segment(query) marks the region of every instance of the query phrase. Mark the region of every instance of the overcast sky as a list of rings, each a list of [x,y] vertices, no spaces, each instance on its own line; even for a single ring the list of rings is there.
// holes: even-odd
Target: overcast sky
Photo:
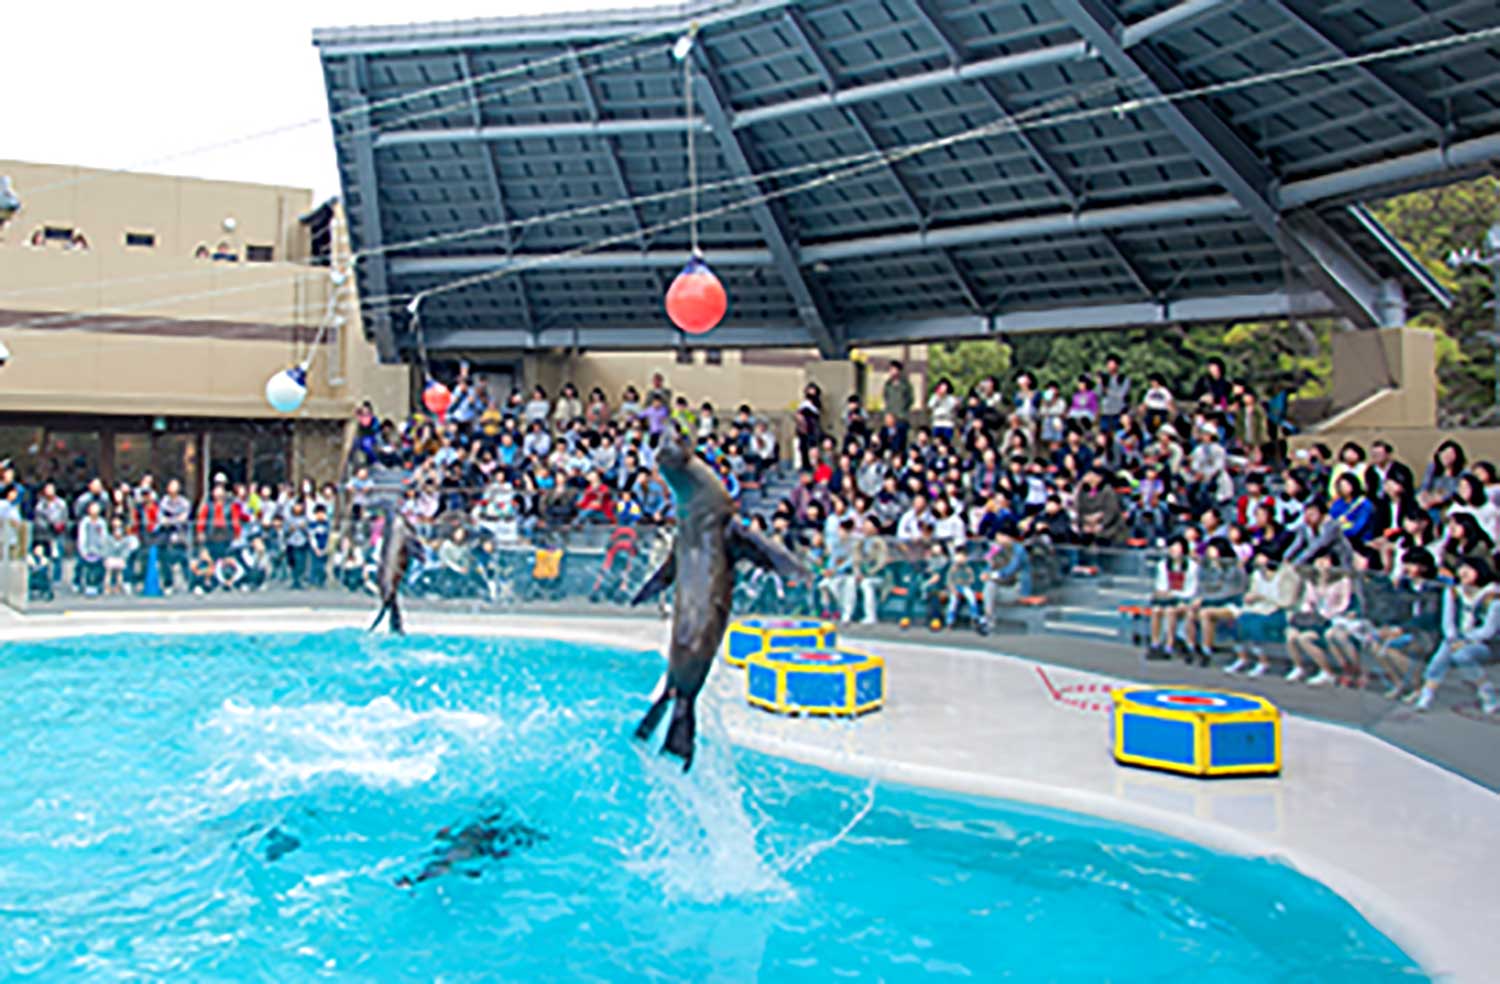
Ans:
[[[314,27],[397,23],[528,14],[539,12],[653,5],[637,0],[301,0],[213,3],[200,0],[145,0],[139,4],[105,0],[46,0],[4,5],[0,13],[6,42],[0,57],[0,157],[311,187],[321,197],[338,193],[322,78],[310,35]],[[317,123],[221,151],[187,155],[179,152],[314,118]]]

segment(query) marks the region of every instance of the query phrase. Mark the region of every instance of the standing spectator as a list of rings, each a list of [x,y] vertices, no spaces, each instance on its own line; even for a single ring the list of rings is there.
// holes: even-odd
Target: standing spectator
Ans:
[[[611,419],[611,411],[606,397],[602,388],[596,386],[591,389],[587,406],[584,413],[585,421],[589,429],[596,433],[603,433]]]
[[[1086,433],[1092,430],[1095,421],[1100,415],[1100,400],[1092,379],[1088,374],[1082,374],[1077,378],[1075,391],[1072,395],[1067,415],[1069,424],[1076,431]]]
[[[539,423],[547,426],[551,415],[551,404],[548,398],[545,388],[539,384],[534,386],[531,398],[526,402],[523,413],[523,418],[529,427]]]
[[[884,572],[890,560],[889,549],[874,519],[866,516],[863,525],[863,535],[856,540],[855,557],[855,573],[858,589],[863,601],[864,611],[862,622],[867,625],[875,624],[878,620],[880,596],[884,585]]]
[[[49,560],[51,584],[61,582],[64,552],[69,516],[68,504],[57,492],[55,484],[49,481],[45,483],[33,508],[35,545],[42,547]]]
[[[928,398],[929,424],[934,437],[951,445],[956,430],[959,401],[950,380],[945,378],[938,381]]]
[[[1176,417],[1175,399],[1164,378],[1159,375],[1149,377],[1147,389],[1142,399],[1141,414],[1145,429],[1148,434],[1156,434]]]
[[[1129,378],[1121,374],[1119,357],[1112,354],[1106,358],[1104,372],[1100,377],[1099,408],[1101,430],[1112,435],[1119,427],[1122,416],[1128,412],[1131,384]]]
[[[91,596],[99,596],[104,580],[104,562],[109,546],[109,527],[103,516],[104,505],[96,499],[86,502],[84,515],[78,526],[77,537],[77,548],[79,576],[84,594]]]
[[[222,558],[228,551],[230,544],[240,537],[244,516],[238,505],[227,498],[227,487],[224,483],[216,481],[212,489],[209,500],[200,505],[196,525],[199,541],[207,548],[214,559]]]
[[[662,373],[658,371],[652,374],[650,386],[646,395],[648,402],[659,398],[664,406],[670,406],[672,399],[672,391],[668,385]]]
[[[912,384],[905,374],[903,361],[892,360],[882,391],[884,413],[895,418],[900,424],[909,424],[911,411],[914,401],[914,396]]]
[[[808,383],[796,413],[796,427],[800,468],[807,469],[812,467],[809,461],[811,451],[820,445],[823,437],[822,420],[821,388],[815,383]]]
[[[1258,449],[1263,457],[1269,457],[1270,434],[1269,423],[1266,413],[1253,392],[1247,389],[1240,396],[1240,404],[1234,418],[1233,436],[1235,445],[1242,455],[1250,456]]]
[[[306,585],[308,579],[309,553],[310,546],[309,521],[304,503],[299,499],[293,502],[287,515],[284,530],[285,554],[291,577],[291,585],[294,590],[302,590]]]
[[[1222,412],[1228,408],[1232,387],[1226,377],[1225,363],[1215,356],[1207,361],[1205,374],[1197,382],[1191,395],[1194,401],[1208,403],[1216,410]]]
[[[572,422],[583,417],[584,410],[576,387],[571,381],[564,384],[560,392],[553,411],[552,417],[557,430],[562,431]]]
[[[1046,444],[1056,444],[1064,438],[1064,421],[1068,403],[1062,396],[1056,383],[1049,382],[1044,388],[1038,404],[1038,411],[1040,415],[1040,440]]]
[[[322,587],[326,584],[331,533],[329,518],[329,507],[320,500],[313,508],[311,517],[307,527],[308,543],[308,579],[311,587]]]

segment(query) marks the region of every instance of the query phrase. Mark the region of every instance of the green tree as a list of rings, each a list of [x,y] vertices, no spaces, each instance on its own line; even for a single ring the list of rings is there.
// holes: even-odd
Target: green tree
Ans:
[[[1488,176],[1386,199],[1371,206],[1371,210],[1440,283],[1453,292],[1454,302],[1450,311],[1417,317],[1413,325],[1440,333],[1438,347],[1440,411],[1448,423],[1470,423],[1492,408],[1495,380],[1493,346],[1479,334],[1494,330],[1494,311],[1485,307],[1494,298],[1490,272],[1476,266],[1452,271],[1445,261],[1451,251],[1480,245],[1489,227],[1500,220],[1500,180]]]
[[[932,346],[929,351],[930,384],[945,377],[951,380],[957,392],[963,394],[985,377],[992,375],[1004,382],[1011,365],[1011,349],[998,340],[984,339],[945,343]]]

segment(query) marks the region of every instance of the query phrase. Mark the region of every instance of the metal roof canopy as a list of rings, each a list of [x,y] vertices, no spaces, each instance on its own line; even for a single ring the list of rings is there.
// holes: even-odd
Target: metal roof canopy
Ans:
[[[666,8],[317,32],[354,249],[369,252],[357,265],[367,323],[385,361],[409,357],[418,344],[403,305],[411,295],[480,274],[504,275],[425,299],[420,323],[429,352],[548,348],[649,349],[688,343],[664,318],[662,292],[688,254],[686,132],[694,128],[704,213],[768,192],[778,197],[706,219],[699,238],[732,297],[725,324],[694,343],[728,347],[814,345],[831,358],[857,345],[1017,332],[1333,314],[1364,327],[1402,323],[1408,308],[1448,304],[1447,295],[1358,202],[1474,175],[1500,161],[1500,43],[1474,44],[1332,68],[1185,99],[1175,93],[1500,26],[1500,3],[1478,0],[747,0]],[[688,119],[673,40],[696,22],[694,118]],[[994,132],[909,156],[900,149],[999,123]],[[791,191],[830,170],[822,161],[854,157],[858,174]],[[449,236],[482,224],[499,226],[482,235]]]

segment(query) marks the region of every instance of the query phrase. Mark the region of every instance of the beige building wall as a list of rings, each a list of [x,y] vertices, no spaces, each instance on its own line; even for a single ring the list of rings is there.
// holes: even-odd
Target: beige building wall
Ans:
[[[1340,333],[1333,336],[1331,394],[1338,412],[1317,427],[1288,441],[1294,451],[1320,442],[1330,446],[1336,454],[1340,444],[1351,440],[1366,447],[1375,440],[1384,439],[1394,447],[1398,456],[1413,468],[1419,478],[1439,443],[1451,439],[1463,445],[1470,460],[1500,461],[1500,428],[1443,429],[1437,426],[1436,340],[1433,333],[1412,328]]]
[[[350,285],[339,308],[346,321],[313,354],[308,398],[299,412],[281,416],[266,403],[263,390],[270,375],[303,360],[335,286],[328,267],[307,265],[310,234],[300,219],[314,206],[309,190],[0,160],[0,173],[10,176],[23,207],[0,229],[0,336],[11,350],[11,361],[0,370],[0,413],[111,415],[347,421],[360,399],[370,398],[387,414],[405,413],[408,377],[404,367],[381,367],[364,335]],[[347,238],[335,232],[334,266],[347,265]],[[48,230],[73,230],[83,241],[48,239]],[[127,234],[153,236],[153,246],[127,245]],[[231,252],[238,262],[217,262],[198,253]],[[250,262],[251,248],[269,251],[270,260]]]

